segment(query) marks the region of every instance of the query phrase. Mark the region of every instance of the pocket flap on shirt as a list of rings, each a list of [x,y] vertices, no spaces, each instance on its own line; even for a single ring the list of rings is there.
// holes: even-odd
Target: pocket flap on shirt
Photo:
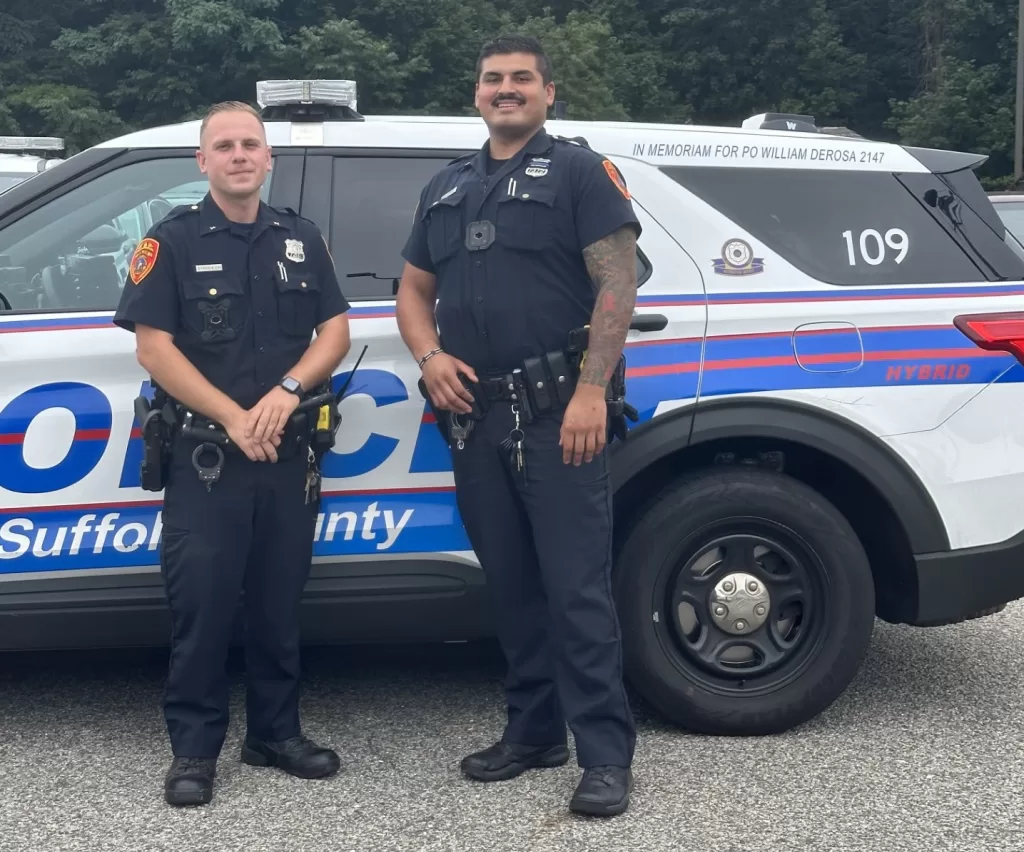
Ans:
[[[285,267],[283,275],[280,269],[275,270],[275,278],[279,292],[319,292],[319,281],[317,276],[311,272],[292,269]]]
[[[549,207],[553,207],[557,196],[555,186],[541,184],[531,185],[525,181],[521,181],[515,195],[506,195],[499,199],[499,203],[515,201],[540,204]]]
[[[186,299],[198,299],[202,298],[215,299],[225,296],[242,296],[245,292],[241,278],[237,276],[200,275],[184,279],[182,286],[183,292]]]
[[[453,190],[450,190],[426,206],[420,213],[420,218],[426,218],[430,213],[438,208],[454,208],[460,205],[465,198],[466,194],[464,189],[457,187]]]

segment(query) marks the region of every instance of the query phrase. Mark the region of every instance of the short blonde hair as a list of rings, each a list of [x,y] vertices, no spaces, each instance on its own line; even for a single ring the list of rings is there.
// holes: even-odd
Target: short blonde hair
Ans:
[[[236,111],[248,113],[257,119],[265,130],[262,118],[259,112],[249,104],[239,101],[225,101],[214,104],[209,108],[202,121],[200,129],[200,139],[202,139],[210,119],[215,115],[222,112]]]

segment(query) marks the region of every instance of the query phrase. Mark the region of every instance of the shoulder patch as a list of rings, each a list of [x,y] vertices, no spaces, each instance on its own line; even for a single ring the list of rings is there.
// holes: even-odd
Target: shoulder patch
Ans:
[[[621,174],[615,165],[608,159],[603,159],[602,164],[604,169],[610,179],[615,185],[627,200],[631,200],[631,195]]]
[[[138,285],[151,271],[155,265],[160,246],[159,241],[148,236],[140,242],[136,248],[129,265],[129,276],[134,285]]]

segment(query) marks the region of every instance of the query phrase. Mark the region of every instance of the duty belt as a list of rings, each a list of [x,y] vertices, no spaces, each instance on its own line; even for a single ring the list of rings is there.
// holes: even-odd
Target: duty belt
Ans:
[[[192,453],[192,464],[208,491],[218,479],[225,460],[224,451],[240,451],[220,424],[181,405],[153,382],[154,394],[153,402],[141,395],[134,400],[135,415],[143,436],[144,454],[140,469],[142,489],[152,491],[162,490],[168,478],[172,445],[176,439],[184,438],[198,442]],[[308,455],[311,467],[310,473],[319,477],[318,469],[323,455],[334,446],[336,433],[341,421],[339,406],[366,352],[365,346],[342,387],[336,395],[329,380],[314,389],[313,394],[300,402],[289,418],[279,450],[279,459],[293,457],[295,452],[308,442]],[[202,463],[203,453],[213,454],[214,462],[211,466]]]
[[[527,425],[538,417],[564,410],[572,399],[579,377],[579,360],[575,351],[558,350],[524,360],[520,366],[509,371],[483,374],[475,384],[462,377],[463,383],[475,398],[469,414],[438,410],[434,407],[422,377],[419,382],[420,392],[430,405],[442,434],[449,443],[454,441],[460,450],[477,421],[485,416],[491,404],[498,402],[511,402],[514,406],[518,422]],[[622,440],[626,438],[625,417],[635,422],[639,415],[625,400],[625,359],[621,358],[608,387],[606,397],[611,433]]]
[[[329,391],[303,399],[293,412],[285,427],[281,443],[277,450],[279,460],[291,459],[308,442],[311,451],[318,456],[332,445],[340,417],[337,413],[335,395]],[[190,460],[200,479],[210,491],[212,484],[218,481],[225,461],[224,450],[240,452],[238,447],[219,423],[179,406],[178,414],[182,425],[178,434],[183,438],[197,441]],[[322,411],[315,421],[309,416],[312,411],[326,407],[326,414]],[[203,464],[203,456],[213,454],[213,464]],[[319,447],[317,443],[324,443],[324,447]]]

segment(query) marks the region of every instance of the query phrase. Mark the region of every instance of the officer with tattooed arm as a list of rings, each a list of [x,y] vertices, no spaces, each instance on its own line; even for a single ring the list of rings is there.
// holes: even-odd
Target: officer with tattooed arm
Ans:
[[[319,460],[337,425],[337,410],[317,403],[350,345],[346,300],[340,289],[330,254],[317,226],[288,209],[271,208],[260,199],[260,190],[271,168],[271,154],[259,114],[247,104],[231,102],[213,106],[201,124],[198,167],[209,179],[209,193],[198,204],[179,207],[151,229],[134,254],[114,323],[136,334],[137,357],[157,388],[152,407],[143,399],[136,401],[147,449],[142,487],[163,492],[161,566],[172,623],[170,664],[163,706],[174,759],[165,779],[165,799],[172,805],[200,805],[211,801],[216,765],[228,727],[229,685],[224,665],[240,595],[244,591],[246,640],[247,726],[241,756],[251,766],[272,766],[302,778],[326,777],[340,768],[336,752],[316,746],[301,733],[299,718],[299,603],[311,564],[314,528],[319,506]]]
[[[620,631],[610,590],[612,516],[606,442],[621,409],[624,386],[623,349],[636,298],[636,239],[641,230],[623,179],[614,165],[584,142],[550,135],[543,126],[554,95],[550,63],[535,39],[511,35],[485,45],[478,59],[475,103],[490,133],[479,152],[451,162],[423,188],[403,256],[406,262],[397,299],[397,320],[404,340],[422,370],[421,392],[430,400],[451,446],[458,507],[470,540],[484,570],[494,606],[497,633],[508,664],[506,684],[507,722],[499,742],[462,760],[462,771],[481,782],[510,779],[530,768],[560,766],[568,761],[566,724],[572,730],[582,775],[569,805],[572,812],[609,816],[626,811],[631,791],[635,730],[623,683]]]

